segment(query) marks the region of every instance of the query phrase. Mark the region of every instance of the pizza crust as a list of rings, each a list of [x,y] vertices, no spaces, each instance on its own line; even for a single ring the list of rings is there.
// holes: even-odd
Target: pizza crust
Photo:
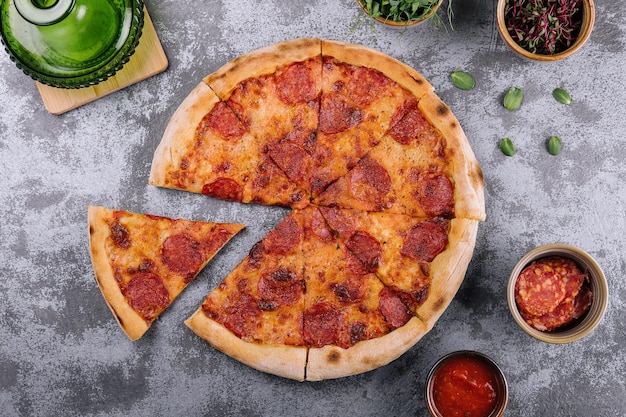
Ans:
[[[110,228],[106,221],[107,217],[107,211],[104,207],[88,206],[88,218],[90,249],[92,262],[96,280],[106,302],[120,326],[132,341],[139,339],[148,330],[149,326],[145,320],[128,304],[120,289],[116,281],[107,256],[105,243],[110,234]]]
[[[154,153],[149,180],[149,184],[157,186],[170,187],[167,176],[171,169],[177,169],[188,144],[193,144],[196,128],[206,114],[220,101],[216,94],[205,84],[200,82],[183,101],[175,112],[168,124],[161,141]]]
[[[316,38],[303,38],[281,42],[259,49],[240,56],[230,61],[214,72],[204,78],[204,82],[223,100],[227,100],[237,85],[248,78],[257,77],[273,73],[281,65],[304,61],[321,55],[321,40]]]
[[[244,341],[235,335],[221,324],[211,319],[200,308],[184,323],[195,333],[215,348],[245,364],[260,371],[299,381],[304,381],[307,352],[307,347],[280,345],[266,345]]]
[[[455,190],[455,217],[469,218],[479,220],[485,220],[484,179],[482,171],[470,146],[469,142],[458,121],[452,112],[433,91],[418,100],[418,107],[432,125],[440,131],[446,141],[446,148],[451,151],[449,157],[453,167]]]
[[[333,57],[342,62],[358,66],[362,66],[376,69],[412,93],[418,100],[427,93],[433,91],[433,87],[421,74],[409,66],[383,53],[367,47],[360,45],[334,41],[322,40],[322,55]]]
[[[418,317],[413,317],[403,326],[381,337],[360,342],[349,348],[345,349],[335,346],[325,346],[321,348],[313,348],[309,349],[306,377],[306,381],[316,381],[354,375],[372,370],[387,364],[396,359],[418,342],[427,332],[426,326]]]

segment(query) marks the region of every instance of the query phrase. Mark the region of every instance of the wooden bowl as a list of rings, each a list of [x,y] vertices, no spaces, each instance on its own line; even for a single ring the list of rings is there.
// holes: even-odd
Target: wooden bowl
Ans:
[[[559,243],[541,246],[532,250],[522,257],[511,272],[507,289],[507,300],[510,311],[515,321],[528,335],[545,342],[557,344],[570,343],[581,339],[591,333],[600,323],[605,313],[609,298],[607,281],[601,268],[594,258],[581,249],[574,246]],[[541,331],[534,328],[522,318],[515,299],[515,284],[522,270],[534,261],[553,256],[568,258],[574,261],[581,270],[588,273],[590,289],[593,295],[592,303],[588,311],[571,325],[551,331]]]
[[[576,41],[565,51],[551,55],[534,54],[526,50],[516,43],[510,35],[506,27],[504,20],[504,11],[507,0],[498,0],[496,15],[499,33],[504,42],[513,52],[519,56],[533,61],[550,62],[560,60],[568,57],[578,51],[589,38],[595,23],[595,7],[594,0],[582,0],[582,22],[579,34]]]

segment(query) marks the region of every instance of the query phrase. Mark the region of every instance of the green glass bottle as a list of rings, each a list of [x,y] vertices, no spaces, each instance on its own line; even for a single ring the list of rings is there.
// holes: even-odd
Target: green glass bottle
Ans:
[[[26,74],[39,81],[56,87],[71,88],[79,88],[98,83],[115,74],[129,59],[138,44],[144,21],[142,0],[2,0],[0,13],[2,41],[11,58]]]

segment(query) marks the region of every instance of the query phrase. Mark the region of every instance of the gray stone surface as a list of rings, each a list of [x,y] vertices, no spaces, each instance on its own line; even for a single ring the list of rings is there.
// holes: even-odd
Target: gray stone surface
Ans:
[[[495,27],[495,0],[455,1],[455,31],[437,30],[429,23],[402,33],[364,22],[355,0],[229,1],[184,2],[172,0],[150,1],[146,3],[171,65],[166,72],[63,115],[51,116],[44,108],[34,83],[0,53],[0,414],[8,416],[176,416],[218,415],[239,416],[419,416],[426,415],[423,391],[427,370],[441,356],[456,349],[473,349],[489,354],[502,366],[510,386],[509,416],[626,416],[625,248],[626,174],[623,151],[626,147],[624,70],[626,66],[624,1],[597,0],[597,21],[592,37],[582,50],[563,62],[544,64],[522,61],[505,48]],[[373,47],[407,63],[425,75],[459,119],[485,172],[487,219],[480,227],[475,254],[461,289],[434,329],[402,357],[385,367],[358,376],[316,383],[298,383],[255,371],[211,348],[182,325],[209,290],[216,286],[258,240],[286,214],[284,209],[233,204],[146,185],[152,155],[174,110],[201,78],[236,56],[279,41],[308,36],[352,42]],[[90,204],[177,217],[244,222],[249,226],[223,250],[141,340],[132,344],[116,325],[94,281],[88,252],[86,205]],[[582,341],[565,345],[549,345],[531,338],[518,328],[508,311],[505,290],[510,270],[524,253],[538,245],[556,242],[575,244],[593,255],[607,274],[610,296],[607,314],[598,329]],[[526,94],[521,109],[510,113],[500,105],[504,93],[511,85],[523,88]],[[458,91],[447,78],[457,68],[471,72],[478,83],[473,91]],[[565,144],[559,157],[549,156],[544,143],[551,134],[560,136]],[[550,94],[555,87],[565,87],[575,99],[571,107],[558,104]],[[507,135],[515,141],[519,152],[509,159],[498,150],[498,141]]]

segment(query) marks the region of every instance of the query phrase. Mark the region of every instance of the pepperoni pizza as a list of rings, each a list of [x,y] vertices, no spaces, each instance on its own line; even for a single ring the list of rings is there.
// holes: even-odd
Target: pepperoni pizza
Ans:
[[[449,108],[434,94],[432,86],[415,70],[389,56],[361,46],[317,39],[299,39],[274,45],[240,56],[205,78],[186,98],[171,119],[153,159],[149,183],[236,202],[285,206],[293,209],[276,228],[254,246],[240,264],[209,295],[185,324],[214,347],[261,371],[299,380],[317,380],[351,375],[377,368],[400,356],[429,331],[451,301],[463,279],[474,249],[478,223],[485,218],[482,173],[461,127]]]
[[[215,223],[176,219],[109,209],[103,207],[89,206],[88,217],[91,257],[97,282],[106,301],[119,324],[131,340],[139,339],[158,317],[196,276],[199,272],[230,239],[243,228],[243,224]]]

